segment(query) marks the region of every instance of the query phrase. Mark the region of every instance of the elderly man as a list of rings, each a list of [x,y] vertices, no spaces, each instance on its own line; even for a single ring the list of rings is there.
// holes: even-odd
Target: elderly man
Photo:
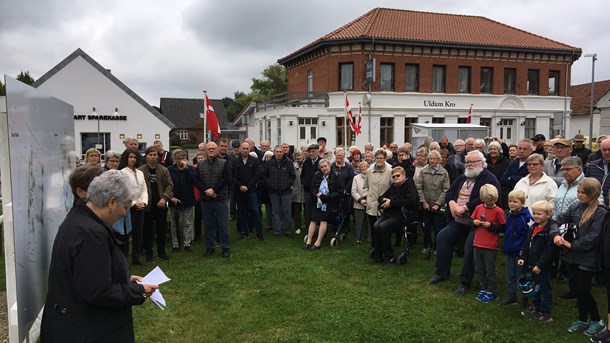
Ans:
[[[321,137],[317,138],[317,143],[319,147],[319,149],[318,154],[320,158],[323,158],[327,151],[326,152],[327,139],[324,137]]]
[[[588,166],[585,174],[589,177],[593,177],[599,180],[602,186],[602,194],[604,199],[604,203],[607,207],[609,204],[608,192],[610,189],[610,179],[609,175],[610,171],[610,138],[603,140],[600,148],[603,158],[596,161],[592,161]]]
[[[457,152],[449,141],[448,137],[444,135],[445,136],[441,136],[438,143],[439,143],[441,149],[446,149],[448,150],[450,155],[454,154]]]
[[[139,143],[138,139],[134,136],[130,136],[125,138],[123,142],[125,147],[125,151],[121,154],[121,158],[120,161],[128,160],[123,156],[130,151],[137,151],[136,155],[137,155],[140,161],[139,165],[143,165],[147,163],[145,159],[138,150],[139,148]],[[120,164],[118,170],[122,169],[126,167],[126,165],[124,165]]]
[[[547,156],[547,152],[544,149],[544,142],[546,141],[546,137],[542,134],[536,134],[535,136],[531,138],[533,145],[533,153],[541,154],[544,158],[545,160]]]
[[[435,284],[449,279],[454,246],[460,241],[466,237],[464,252],[464,264],[460,276],[460,284],[456,290],[457,294],[464,294],[469,290],[474,274],[474,263],[473,248],[474,232],[470,224],[470,215],[481,202],[479,194],[480,188],[486,184],[491,184],[500,190],[500,185],[496,177],[490,172],[486,170],[486,163],[483,154],[479,151],[472,151],[467,154],[465,159],[466,169],[463,174],[456,179],[446,193],[445,201],[448,205],[447,226],[439,232],[436,239],[437,243],[436,273],[428,283]]]
[[[204,223],[205,235],[205,244],[206,250],[203,257],[213,256],[216,245],[215,238],[217,231],[219,235],[223,258],[230,258],[230,245],[228,227],[228,182],[230,178],[230,167],[228,161],[218,157],[218,146],[213,142],[206,143],[206,158],[198,164],[198,176],[201,183],[202,213]]]
[[[157,148],[159,152],[158,153],[158,163],[167,168],[169,166],[173,164],[174,162],[173,160],[170,152],[164,149],[162,141],[158,140],[154,140],[153,146]]]
[[[484,140],[479,138],[480,139],[475,139],[474,144],[474,149],[478,150],[484,154],[485,154],[485,142]]]
[[[573,141],[573,145],[572,156],[576,156],[580,157],[582,161],[584,166],[586,166],[587,165],[588,157],[591,153],[591,150],[584,146],[585,138],[583,134],[577,133],[572,140]]]
[[[303,162],[300,179],[303,186],[304,198],[304,218],[306,227],[309,227],[311,214],[315,201],[316,200],[311,191],[313,184],[314,175],[319,169],[318,165],[320,160],[318,153],[319,148],[318,144],[311,144],[308,148],[309,156]]]
[[[475,139],[476,138],[470,137],[465,140],[465,153],[467,153],[476,149],[474,147]]]
[[[450,155],[447,160],[445,164],[445,169],[448,171],[451,183],[460,175],[462,174],[465,168],[464,164],[465,154],[466,156],[465,147],[465,143],[462,139],[458,139],[454,141],[454,145],[455,153]]]
[[[244,141],[240,148],[241,153],[234,163],[234,177],[233,181],[235,198],[237,205],[237,214],[238,218],[237,223],[238,229],[241,233],[240,239],[246,239],[252,231],[256,231],[256,236],[259,241],[263,240],[262,224],[257,194],[256,189],[256,185],[260,178],[261,170],[258,159],[249,155],[250,147],[248,143]]]
[[[285,156],[282,147],[278,145],[274,149],[274,157],[263,165],[262,178],[266,183],[270,198],[275,230],[274,235],[279,237],[283,230],[286,236],[291,235],[290,225],[291,217],[291,188],[296,176],[292,162]]]
[[[564,179],[562,169],[562,161],[571,156],[572,148],[570,141],[563,139],[555,139],[551,141],[553,145],[553,150],[555,157],[554,159],[544,161],[544,173],[556,182],[558,186],[561,185]]]
[[[514,188],[518,181],[529,173],[527,167],[526,160],[532,152],[532,147],[531,142],[527,139],[523,139],[518,144],[518,158],[510,162],[503,175],[500,181],[502,187],[501,208],[507,208],[507,196]]]

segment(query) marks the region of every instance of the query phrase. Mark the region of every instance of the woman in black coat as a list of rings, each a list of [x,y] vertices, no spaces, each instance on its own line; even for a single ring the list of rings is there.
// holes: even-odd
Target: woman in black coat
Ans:
[[[374,246],[372,257],[374,262],[396,263],[391,242],[391,234],[402,227],[405,224],[401,208],[405,208],[413,213],[419,206],[419,200],[415,184],[412,178],[407,178],[405,171],[402,167],[396,167],[392,169],[392,184],[388,190],[379,198],[379,204],[380,208],[383,212],[374,224],[372,230]]]
[[[316,200],[312,212],[306,242],[303,247],[304,250],[316,250],[320,248],[322,239],[323,239],[327,229],[328,222],[334,220],[340,212],[340,207],[342,195],[344,191],[344,186],[341,178],[338,173],[331,171],[331,165],[329,161],[325,160],[320,160],[319,165],[320,170],[314,176],[313,184],[311,191]],[[319,230],[316,242],[312,245],[313,236],[315,233],[317,224],[319,223]]]
[[[121,243],[113,236],[112,225],[129,211],[133,199],[138,198],[139,190],[126,174],[115,170],[110,170],[95,178],[91,183],[87,191],[88,203],[79,202],[69,213],[59,228],[54,242],[49,273],[48,292],[43,314],[41,328],[41,342],[134,342],[133,322],[131,306],[140,304],[157,289],[157,285],[135,283],[143,279],[138,276],[130,276],[127,260],[120,247]]]

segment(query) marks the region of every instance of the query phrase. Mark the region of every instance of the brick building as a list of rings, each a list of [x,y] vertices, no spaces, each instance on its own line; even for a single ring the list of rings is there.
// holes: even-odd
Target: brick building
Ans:
[[[572,63],[581,56],[581,49],[512,27],[483,17],[377,8],[277,61],[287,68],[288,92],[284,99],[249,107],[236,122],[247,122],[249,135],[255,139],[268,139],[273,145],[285,142],[299,146],[311,143],[318,136],[327,137],[330,147],[344,145],[345,90],[354,114],[358,112],[358,103],[369,100],[370,108],[363,103],[362,134],[354,137],[348,129],[348,144],[362,146],[369,141],[378,146],[383,143],[410,141],[410,123],[464,123],[471,105],[473,109],[473,124],[489,125],[492,134],[511,144],[540,132],[548,136],[569,130],[570,99],[566,93]]]

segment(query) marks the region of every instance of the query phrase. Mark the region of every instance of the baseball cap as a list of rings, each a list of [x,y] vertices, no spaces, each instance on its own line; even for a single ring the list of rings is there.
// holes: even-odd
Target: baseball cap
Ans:
[[[532,138],[530,139],[533,141],[542,141],[546,140],[546,137],[542,134],[537,134]]]

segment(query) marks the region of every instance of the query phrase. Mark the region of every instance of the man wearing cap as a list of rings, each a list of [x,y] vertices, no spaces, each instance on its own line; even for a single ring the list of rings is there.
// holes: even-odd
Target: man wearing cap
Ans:
[[[579,133],[577,134],[576,134],[572,140],[573,141],[573,145],[572,156],[578,156],[582,161],[584,166],[586,166],[588,158],[588,157],[591,153],[591,150],[590,150],[584,146],[585,138],[583,134]]]
[[[553,160],[544,160],[544,173],[556,182],[557,185],[560,186],[564,179],[563,172],[561,168],[561,164],[564,159],[571,156],[572,150],[572,146],[569,140],[561,138],[562,139],[553,139],[551,142],[553,146],[554,155],[556,156]]]
[[[311,191],[314,175],[319,169],[318,165],[320,160],[318,152],[319,148],[318,144],[312,144],[307,148],[310,156],[305,159],[302,166],[301,176],[300,179],[303,186],[304,198],[304,216],[306,227],[309,227],[311,212],[315,202],[315,199]]]
[[[546,160],[547,156],[547,152],[544,149],[544,142],[546,141],[546,137],[542,134],[536,134],[535,136],[531,138],[534,150],[533,153],[536,153],[542,155]]]
[[[318,154],[318,156],[323,159],[326,152],[326,150],[325,148],[327,143],[327,139],[324,137],[320,137],[317,139],[317,143],[319,147]]]

